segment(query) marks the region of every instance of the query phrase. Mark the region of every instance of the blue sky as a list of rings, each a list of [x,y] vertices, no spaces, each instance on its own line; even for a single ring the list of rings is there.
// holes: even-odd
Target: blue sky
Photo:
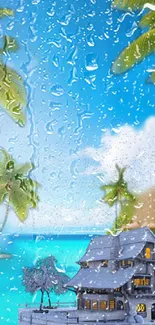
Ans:
[[[5,231],[14,231],[17,227],[21,231],[28,232],[32,231],[32,218],[35,225],[33,231],[53,231],[54,227],[64,227],[68,229],[73,226],[92,226],[98,222],[102,225],[111,223],[114,217],[113,211],[109,210],[98,202],[101,196],[99,188],[101,182],[110,181],[114,175],[114,167],[116,160],[121,164],[126,158],[120,158],[120,148],[123,138],[126,145],[132,147],[129,141],[129,134],[132,133],[134,139],[141,136],[136,148],[140,151],[141,141],[145,141],[145,136],[148,137],[147,126],[153,127],[153,123],[149,118],[153,119],[155,97],[154,86],[145,82],[148,75],[147,69],[152,68],[153,64],[153,55],[127,73],[120,76],[113,76],[110,69],[113,62],[123,48],[140,34],[141,30],[137,28],[138,14],[125,14],[111,8],[111,1],[88,0],[69,1],[60,0],[50,1],[37,0],[27,1],[22,0],[16,1],[6,0],[5,5],[15,10],[15,18],[5,18],[1,23],[1,35],[6,34],[16,37],[20,45],[19,52],[6,59],[7,63],[18,71],[24,77],[28,92],[27,125],[23,130],[14,124],[8,116],[2,111],[0,115],[2,120],[1,133],[1,145],[8,149],[19,161],[34,160],[36,167],[36,171],[33,176],[37,178],[42,185],[40,192],[40,206],[34,217],[30,215],[26,225],[20,226],[12,212]],[[154,181],[146,184],[139,166],[135,178],[139,177],[141,182],[131,181],[131,188],[138,190],[154,185]],[[110,153],[108,164],[102,165],[105,156]],[[130,172],[126,179],[130,181],[134,172]],[[141,160],[145,159],[150,147],[148,144],[145,155]],[[132,162],[135,167],[136,156],[134,156]],[[109,150],[108,144],[104,145],[105,138],[109,143]],[[0,1],[0,5],[2,8],[4,3]],[[140,136],[140,129],[144,134]],[[99,153],[103,152],[99,160]],[[151,160],[147,165],[155,162]],[[116,137],[119,141],[114,141]],[[117,147],[113,148],[117,142]]]

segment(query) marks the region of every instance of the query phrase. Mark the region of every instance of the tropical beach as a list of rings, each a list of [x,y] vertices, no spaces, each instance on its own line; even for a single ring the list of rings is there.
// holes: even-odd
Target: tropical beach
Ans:
[[[97,0],[80,1],[58,0],[52,2],[40,0],[20,1],[0,0],[1,39],[0,44],[0,115],[1,122],[0,135],[0,294],[0,324],[18,325],[19,310],[25,308],[35,310],[37,320],[43,314],[46,306],[51,307],[52,314],[52,305],[63,308],[67,305],[77,309],[77,298],[74,288],[65,289],[65,285],[76,275],[80,268],[78,262],[86,252],[91,241],[98,236],[111,236],[119,238],[120,234],[148,228],[154,233],[155,227],[155,130],[155,101],[154,86],[155,82],[154,61],[155,35],[155,4],[153,0],[148,3],[144,0],[133,1],[109,0],[102,3]],[[152,301],[145,311],[141,311],[145,304],[143,301],[137,309],[144,319],[153,313]],[[146,264],[149,269],[152,258],[154,264],[154,258],[151,254]],[[101,268],[107,264],[106,259],[100,263]],[[89,302],[86,307],[90,306],[93,312],[93,304]],[[146,285],[146,281],[137,280]],[[135,241],[135,248],[140,245]],[[114,314],[117,309],[114,303]],[[146,278],[147,271],[143,270]],[[145,261],[145,251],[143,257]]]

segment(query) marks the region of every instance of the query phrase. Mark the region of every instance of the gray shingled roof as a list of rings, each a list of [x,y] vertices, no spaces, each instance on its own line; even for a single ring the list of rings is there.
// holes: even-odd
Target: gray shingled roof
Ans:
[[[85,255],[80,259],[80,262],[89,261],[95,261],[108,260],[112,259],[110,255],[110,253],[111,247],[103,248],[103,247],[101,248],[91,249],[87,251]],[[118,258],[116,258],[116,260],[129,259],[134,258],[139,255],[145,245],[144,241],[139,243],[127,245],[124,245],[118,253]]]
[[[131,258],[135,258],[142,250],[146,242],[151,242],[155,243],[155,237],[151,230],[146,227],[142,228],[141,228],[128,231],[120,233],[119,237],[120,239],[120,248],[121,246],[118,256],[118,260]],[[113,242],[114,236],[110,235],[105,235],[103,236],[98,236],[93,238],[90,243],[86,252],[79,262],[89,261],[108,260],[110,259],[110,252],[112,245],[113,247]]]
[[[136,266],[132,268],[131,267],[124,269],[122,268],[117,271],[113,272],[112,271],[111,269],[106,267],[106,268],[102,267],[98,268],[94,268],[80,269],[78,273],[76,274],[74,278],[69,281],[66,286],[69,287],[79,288],[92,289],[115,289],[120,287],[129,281],[135,273],[139,267],[140,266]]]

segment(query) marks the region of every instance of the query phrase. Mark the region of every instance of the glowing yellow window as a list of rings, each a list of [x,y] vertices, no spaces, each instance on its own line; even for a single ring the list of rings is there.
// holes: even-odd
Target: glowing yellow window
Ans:
[[[129,260],[122,260],[121,263],[122,267],[132,266],[131,265],[131,261]]]
[[[139,312],[146,312],[146,305],[142,303],[138,304],[136,307],[136,311]]]
[[[110,300],[109,303],[109,309],[111,310],[115,309],[115,300]]]
[[[107,306],[107,301],[100,301],[100,309],[102,310],[106,310]]]
[[[141,285],[141,279],[134,279],[134,285],[137,286]]]
[[[150,259],[151,257],[151,249],[148,247],[146,247],[145,252],[145,258]]]
[[[117,292],[120,292],[121,290],[120,286],[119,288],[117,288],[113,291]]]
[[[109,261],[105,260],[101,262],[101,266],[103,267],[107,267],[108,266],[108,262]]]
[[[85,309],[90,309],[91,307],[91,301],[89,300],[85,300]]]
[[[96,300],[94,301],[92,301],[92,308],[93,310],[97,310],[98,308],[98,301]]]

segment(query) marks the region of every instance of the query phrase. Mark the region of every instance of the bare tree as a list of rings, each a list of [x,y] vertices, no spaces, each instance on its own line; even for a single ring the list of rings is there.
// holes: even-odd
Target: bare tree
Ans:
[[[46,293],[48,297],[48,308],[52,308],[51,304],[50,293],[53,291],[58,295],[65,293],[67,289],[63,286],[69,281],[69,277],[57,268],[56,264],[56,260],[53,256],[49,256],[49,257],[37,261],[35,266],[33,267],[25,267],[23,270],[23,282],[26,291],[31,293],[32,294],[39,290],[41,291],[40,312],[43,309],[44,293]]]

